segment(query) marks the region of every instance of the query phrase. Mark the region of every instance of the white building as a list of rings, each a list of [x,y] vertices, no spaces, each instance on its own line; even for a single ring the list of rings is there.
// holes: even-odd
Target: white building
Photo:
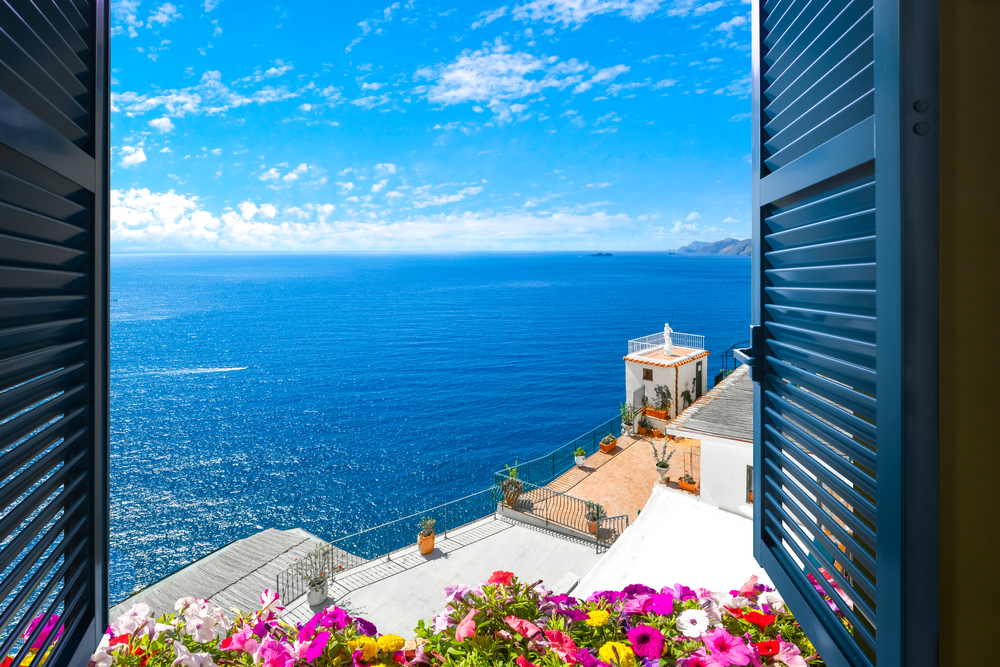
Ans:
[[[707,357],[709,353],[704,347],[704,336],[675,333],[666,324],[663,332],[629,341],[629,353],[624,357],[626,368],[626,402],[637,408],[647,405],[660,409],[663,399],[669,397],[670,403],[666,417],[668,421],[707,393]]]
[[[700,440],[700,498],[703,502],[734,513],[752,517],[753,415],[753,387],[749,377],[749,366],[742,365],[703,397],[666,425],[666,435]]]

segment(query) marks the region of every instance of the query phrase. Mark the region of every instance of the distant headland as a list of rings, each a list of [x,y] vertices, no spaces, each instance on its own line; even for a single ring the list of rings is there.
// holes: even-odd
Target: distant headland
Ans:
[[[714,242],[708,242],[696,241],[677,249],[677,252],[694,253],[705,253],[749,256],[752,252],[752,239],[740,240],[733,238],[727,238],[722,240]]]
[[[613,257],[612,253],[605,253],[599,252],[599,253],[588,255],[591,257]]]

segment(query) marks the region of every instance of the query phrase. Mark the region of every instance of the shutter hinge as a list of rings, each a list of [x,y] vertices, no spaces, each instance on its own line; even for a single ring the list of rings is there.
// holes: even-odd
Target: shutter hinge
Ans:
[[[756,382],[761,382],[764,365],[764,330],[763,326],[751,326],[751,347],[747,348],[738,348],[734,350],[734,356],[739,362],[744,363],[750,367],[750,380]]]

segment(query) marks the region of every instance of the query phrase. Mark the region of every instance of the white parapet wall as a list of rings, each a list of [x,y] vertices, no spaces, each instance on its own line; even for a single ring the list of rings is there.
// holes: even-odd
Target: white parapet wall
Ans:
[[[753,575],[757,575],[761,583],[771,584],[768,578],[753,556],[753,525],[750,519],[711,506],[686,493],[657,484],[638,518],[615,543],[572,593],[576,597],[585,597],[599,590],[620,590],[629,584],[640,583],[657,589],[677,583],[725,592],[738,588]]]
[[[702,436],[700,442],[701,488],[700,486],[701,501],[719,508],[748,517],[752,517],[752,507],[747,501],[747,467],[753,465],[753,444],[742,441]]]

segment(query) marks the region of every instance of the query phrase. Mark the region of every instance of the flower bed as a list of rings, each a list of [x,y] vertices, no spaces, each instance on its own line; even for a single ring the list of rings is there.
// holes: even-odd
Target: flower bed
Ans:
[[[397,635],[380,635],[372,623],[330,606],[306,623],[293,626],[281,621],[277,595],[267,590],[261,597],[261,609],[232,618],[202,599],[184,598],[175,603],[175,612],[154,618],[146,605],[138,604],[111,624],[88,667],[297,667],[360,667],[401,664],[423,667],[456,666],[554,667],[567,664],[589,667],[722,667],[737,665],[802,667],[824,664],[777,593],[752,579],[737,590],[719,594],[678,584],[658,590],[636,584],[619,591],[601,591],[584,600],[549,593],[540,582],[522,583],[510,572],[497,572],[474,589],[461,584],[445,589],[444,610],[430,622],[418,621],[415,644]],[[54,627],[54,621],[46,624],[46,636]],[[33,648],[23,666],[36,656]]]

